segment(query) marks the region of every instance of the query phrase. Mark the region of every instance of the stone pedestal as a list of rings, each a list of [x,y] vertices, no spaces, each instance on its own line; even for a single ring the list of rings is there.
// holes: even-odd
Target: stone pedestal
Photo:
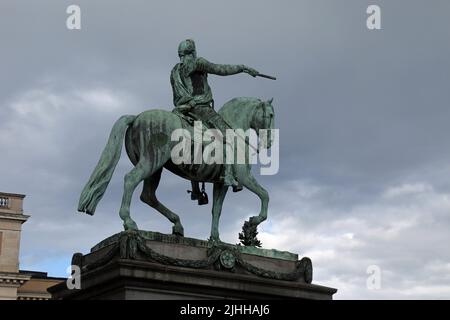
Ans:
[[[88,255],[74,254],[72,263],[81,268],[81,289],[68,289],[65,282],[48,289],[54,299],[331,299],[336,289],[311,284],[312,278],[312,265],[309,258],[298,259],[296,254],[274,250],[260,249],[222,243],[213,243],[200,240],[150,232],[141,231],[137,232],[123,232],[106,239],[94,247]]]

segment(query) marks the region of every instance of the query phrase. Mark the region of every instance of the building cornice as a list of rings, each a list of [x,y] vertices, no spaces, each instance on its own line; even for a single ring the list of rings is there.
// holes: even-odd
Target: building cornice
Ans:
[[[10,273],[0,272],[0,287],[19,287],[25,283],[26,281],[30,280],[31,276],[17,273]]]
[[[21,198],[22,199],[26,197],[26,195],[22,194],[9,193],[1,192],[0,191],[0,196],[13,197]]]
[[[31,217],[29,215],[5,212],[2,212],[0,209],[0,219],[11,220],[21,221],[23,223],[29,219],[27,218]]]
[[[49,293],[28,292],[18,292],[17,300],[50,300],[51,298],[51,294]]]

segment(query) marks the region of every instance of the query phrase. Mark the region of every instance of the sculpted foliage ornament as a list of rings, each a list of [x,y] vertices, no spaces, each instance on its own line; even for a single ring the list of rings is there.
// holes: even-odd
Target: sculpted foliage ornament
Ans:
[[[116,239],[112,243],[107,245],[108,252],[98,259],[91,263],[87,262],[83,255],[79,253],[74,254],[72,260],[72,265],[78,266],[83,271],[87,271],[92,270],[100,266],[104,266],[118,258],[123,259],[141,260],[148,261],[157,262],[161,264],[199,269],[206,269],[212,267],[216,269],[222,269],[234,272],[238,266],[247,272],[265,278],[290,281],[300,280],[308,283],[312,283],[312,264],[310,259],[305,257],[295,263],[295,270],[291,272],[277,272],[258,267],[246,261],[239,247],[223,243],[210,243],[207,252],[207,258],[198,260],[190,260],[174,258],[157,252],[151,248],[146,243],[147,239],[142,235],[143,231],[124,231],[117,235]],[[160,236],[167,238],[164,234]]]

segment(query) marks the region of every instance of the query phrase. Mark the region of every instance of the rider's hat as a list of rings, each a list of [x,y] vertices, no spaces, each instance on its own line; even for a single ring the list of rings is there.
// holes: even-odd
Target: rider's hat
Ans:
[[[196,49],[194,40],[190,39],[186,39],[180,43],[178,47],[178,51],[179,55],[192,54],[193,52],[195,56],[196,52]]]

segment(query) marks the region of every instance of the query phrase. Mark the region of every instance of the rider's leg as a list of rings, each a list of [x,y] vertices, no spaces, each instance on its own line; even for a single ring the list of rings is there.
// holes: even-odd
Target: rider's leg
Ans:
[[[234,158],[231,164],[227,164],[226,157],[227,148],[231,149],[234,145],[229,143],[231,142],[225,141],[224,146],[224,160],[225,158],[224,165],[224,185],[227,186],[232,186],[233,190],[233,192],[238,192],[242,190],[243,188],[242,184],[238,181],[237,182],[236,173],[237,171],[235,167],[236,163]]]
[[[203,189],[201,190],[200,191],[199,182],[193,181],[191,179],[191,183],[192,191],[189,190],[187,191],[191,193],[191,200],[196,200],[198,201],[198,205],[203,205],[208,204],[208,199],[207,195]]]
[[[228,163],[227,158],[227,149],[231,149],[233,145],[226,141],[226,139],[225,138],[223,145],[223,155],[224,159],[223,172],[223,178],[224,186],[229,187],[227,186],[232,186],[233,190],[238,187],[239,183],[236,181],[235,174],[233,168],[235,160],[234,158],[232,162],[233,163]]]
[[[214,116],[209,119],[210,124],[221,131],[224,138],[223,149],[224,162],[223,169],[223,174],[222,178],[225,186],[233,186],[233,191],[237,190],[240,191],[239,186],[242,191],[242,186],[236,181],[233,168],[234,160],[232,164],[228,164],[226,160],[227,158],[227,145],[233,146],[227,142],[225,138],[226,136],[226,130],[231,128],[224,122],[222,118],[217,116]]]
[[[226,164],[225,162],[224,167],[223,177],[224,185],[227,186],[231,186],[235,188],[237,188],[239,184],[238,183],[235,178],[233,172],[232,164]]]

